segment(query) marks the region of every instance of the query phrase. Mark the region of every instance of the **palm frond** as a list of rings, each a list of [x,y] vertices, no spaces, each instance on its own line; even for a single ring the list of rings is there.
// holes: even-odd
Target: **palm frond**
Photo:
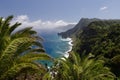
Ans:
[[[21,25],[21,23],[16,22],[15,24],[11,26],[9,30],[9,34],[11,34],[15,29]]]
[[[11,42],[7,47],[3,53],[0,58],[1,59],[9,57],[11,57],[11,55],[13,55],[19,47],[22,43],[23,44],[31,42],[35,40],[34,38],[24,37],[23,38],[19,38],[15,39],[12,41]]]
[[[5,33],[8,32],[10,21],[12,20],[13,16],[8,16],[3,22],[3,24],[1,26],[1,33],[7,34]],[[6,30],[7,30],[7,31],[6,32]]]
[[[12,20],[13,16],[8,16],[4,21],[2,17],[0,19],[0,45],[1,43],[0,50],[0,80],[5,80],[14,79],[12,78],[16,76],[15,75],[22,73],[21,69],[22,70],[26,69],[26,71],[30,72],[31,70],[32,69],[34,73],[41,72],[41,74],[42,74],[47,71],[46,68],[36,61],[39,60],[54,60],[51,57],[46,54],[44,54],[45,52],[41,43],[43,40],[42,38],[36,35],[37,34],[36,31],[32,30],[32,27],[28,27],[18,31],[15,32],[13,31],[21,25],[21,23],[18,23],[18,22],[12,25],[10,25],[10,21]]]
[[[9,78],[10,77],[14,77],[19,71],[20,73],[20,70],[24,68],[31,67],[31,68],[37,70],[35,69],[39,70],[39,67],[37,65],[30,63],[22,63],[15,65],[12,67],[2,75],[0,76],[0,80],[4,80]]]
[[[20,30],[11,35],[11,37],[12,39],[22,37],[34,37],[35,38],[36,31],[30,30],[33,28],[31,27],[27,27],[25,28]]]
[[[52,58],[46,54],[44,53],[39,53],[41,54],[35,53],[27,53],[29,54],[24,54],[26,55],[22,56],[19,58],[18,59],[19,62],[31,62],[39,60],[52,60]]]

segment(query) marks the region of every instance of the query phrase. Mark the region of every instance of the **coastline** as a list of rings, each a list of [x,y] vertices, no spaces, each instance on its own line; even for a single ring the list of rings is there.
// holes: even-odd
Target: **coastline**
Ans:
[[[72,42],[73,42],[72,38],[65,38],[68,40],[69,48],[66,52],[65,51],[64,57],[68,58],[69,56],[69,52],[73,51],[72,50],[73,45]]]

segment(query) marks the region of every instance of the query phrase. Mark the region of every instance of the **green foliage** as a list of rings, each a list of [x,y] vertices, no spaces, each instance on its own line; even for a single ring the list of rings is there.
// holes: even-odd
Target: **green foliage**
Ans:
[[[100,58],[100,56],[105,58],[106,64],[109,64],[109,66],[112,70],[117,76],[120,76],[120,72],[119,74],[120,69],[118,67],[117,69],[115,65],[112,65],[116,63],[119,64],[116,62],[120,58],[116,57],[117,58],[116,61],[110,62],[112,61],[115,56],[120,55],[120,20],[98,20],[100,21],[96,21],[92,22],[87,26],[81,29],[82,31],[82,32],[77,34],[76,37],[76,39],[78,43],[74,46],[73,50],[81,55],[89,55],[87,54],[92,53],[94,54],[96,58]],[[84,54],[81,54],[82,53]]]
[[[74,46],[73,47],[73,51],[77,53],[81,56],[85,56],[89,54],[90,53],[94,54],[96,59],[103,59],[105,61],[105,65],[109,66],[110,67],[112,72],[114,72],[114,74],[118,77],[120,77],[120,69],[119,60],[120,58],[116,56],[120,55],[120,20],[108,20],[92,19],[81,19],[79,23],[73,28],[65,32],[60,33],[61,36],[62,34],[62,37],[72,37],[73,39]]]
[[[40,75],[46,72],[47,71],[46,68],[37,62],[35,61],[40,60],[52,60],[51,57],[44,53],[45,52],[41,44],[42,40],[41,38],[37,36],[35,31],[33,31],[31,27],[26,28],[18,31],[15,31],[18,26],[19,28],[20,23],[16,23],[12,25],[10,25],[10,21],[12,20],[13,16],[8,16],[4,21],[3,18],[0,18],[0,50],[0,80],[9,80],[15,78],[20,75],[24,72],[25,73],[27,72],[37,74],[38,71]],[[25,71],[22,71],[23,70]]]
[[[57,61],[56,65],[54,65],[51,72],[52,72],[52,76],[49,74],[47,74],[46,79],[47,77],[49,78],[53,78],[48,80],[113,80],[115,79],[115,75],[111,72],[110,73],[110,69],[108,67],[104,66],[104,61],[102,60],[96,60],[93,58],[94,56],[90,54],[91,55],[84,57],[86,56],[79,58],[81,57],[77,54],[72,53],[70,56],[70,58],[64,58],[57,60]]]

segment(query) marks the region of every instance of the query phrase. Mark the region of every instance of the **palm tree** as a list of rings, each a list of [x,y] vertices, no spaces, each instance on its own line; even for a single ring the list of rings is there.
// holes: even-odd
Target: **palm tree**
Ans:
[[[96,60],[92,58],[95,56],[91,55],[90,55],[86,57],[83,57],[79,58],[81,57],[77,54],[73,54],[73,52],[70,56],[70,58],[66,58],[58,60],[57,64],[53,67],[53,71],[50,72],[53,72],[51,77],[49,77],[51,76],[47,74],[46,76],[48,76],[49,80],[114,80],[115,78],[115,76],[111,73],[109,68],[104,66],[104,61],[102,60]],[[53,73],[57,72],[56,73],[56,74]],[[52,78],[53,76],[53,79],[50,78]]]
[[[41,73],[45,71],[46,69],[41,65],[36,61],[38,60],[52,60],[51,57],[46,54],[41,44],[42,39],[36,35],[36,32],[30,27],[28,27],[18,31],[15,31],[15,29],[21,25],[20,23],[16,23],[12,25],[10,25],[10,21],[12,20],[13,16],[8,16],[4,21],[3,18],[0,18],[0,80],[12,79],[13,78],[23,70],[27,70],[28,71],[30,70],[34,72],[35,71],[41,72]]]

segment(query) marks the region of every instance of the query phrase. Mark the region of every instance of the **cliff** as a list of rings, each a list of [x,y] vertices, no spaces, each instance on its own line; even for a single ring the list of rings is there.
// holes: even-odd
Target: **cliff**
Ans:
[[[62,36],[64,38],[71,37],[78,34],[82,28],[88,26],[88,24],[94,21],[96,21],[101,20],[96,18],[90,19],[86,18],[82,18],[78,23],[79,24],[74,25],[76,26],[74,27],[73,28],[68,30],[64,32],[58,33],[58,35]]]

